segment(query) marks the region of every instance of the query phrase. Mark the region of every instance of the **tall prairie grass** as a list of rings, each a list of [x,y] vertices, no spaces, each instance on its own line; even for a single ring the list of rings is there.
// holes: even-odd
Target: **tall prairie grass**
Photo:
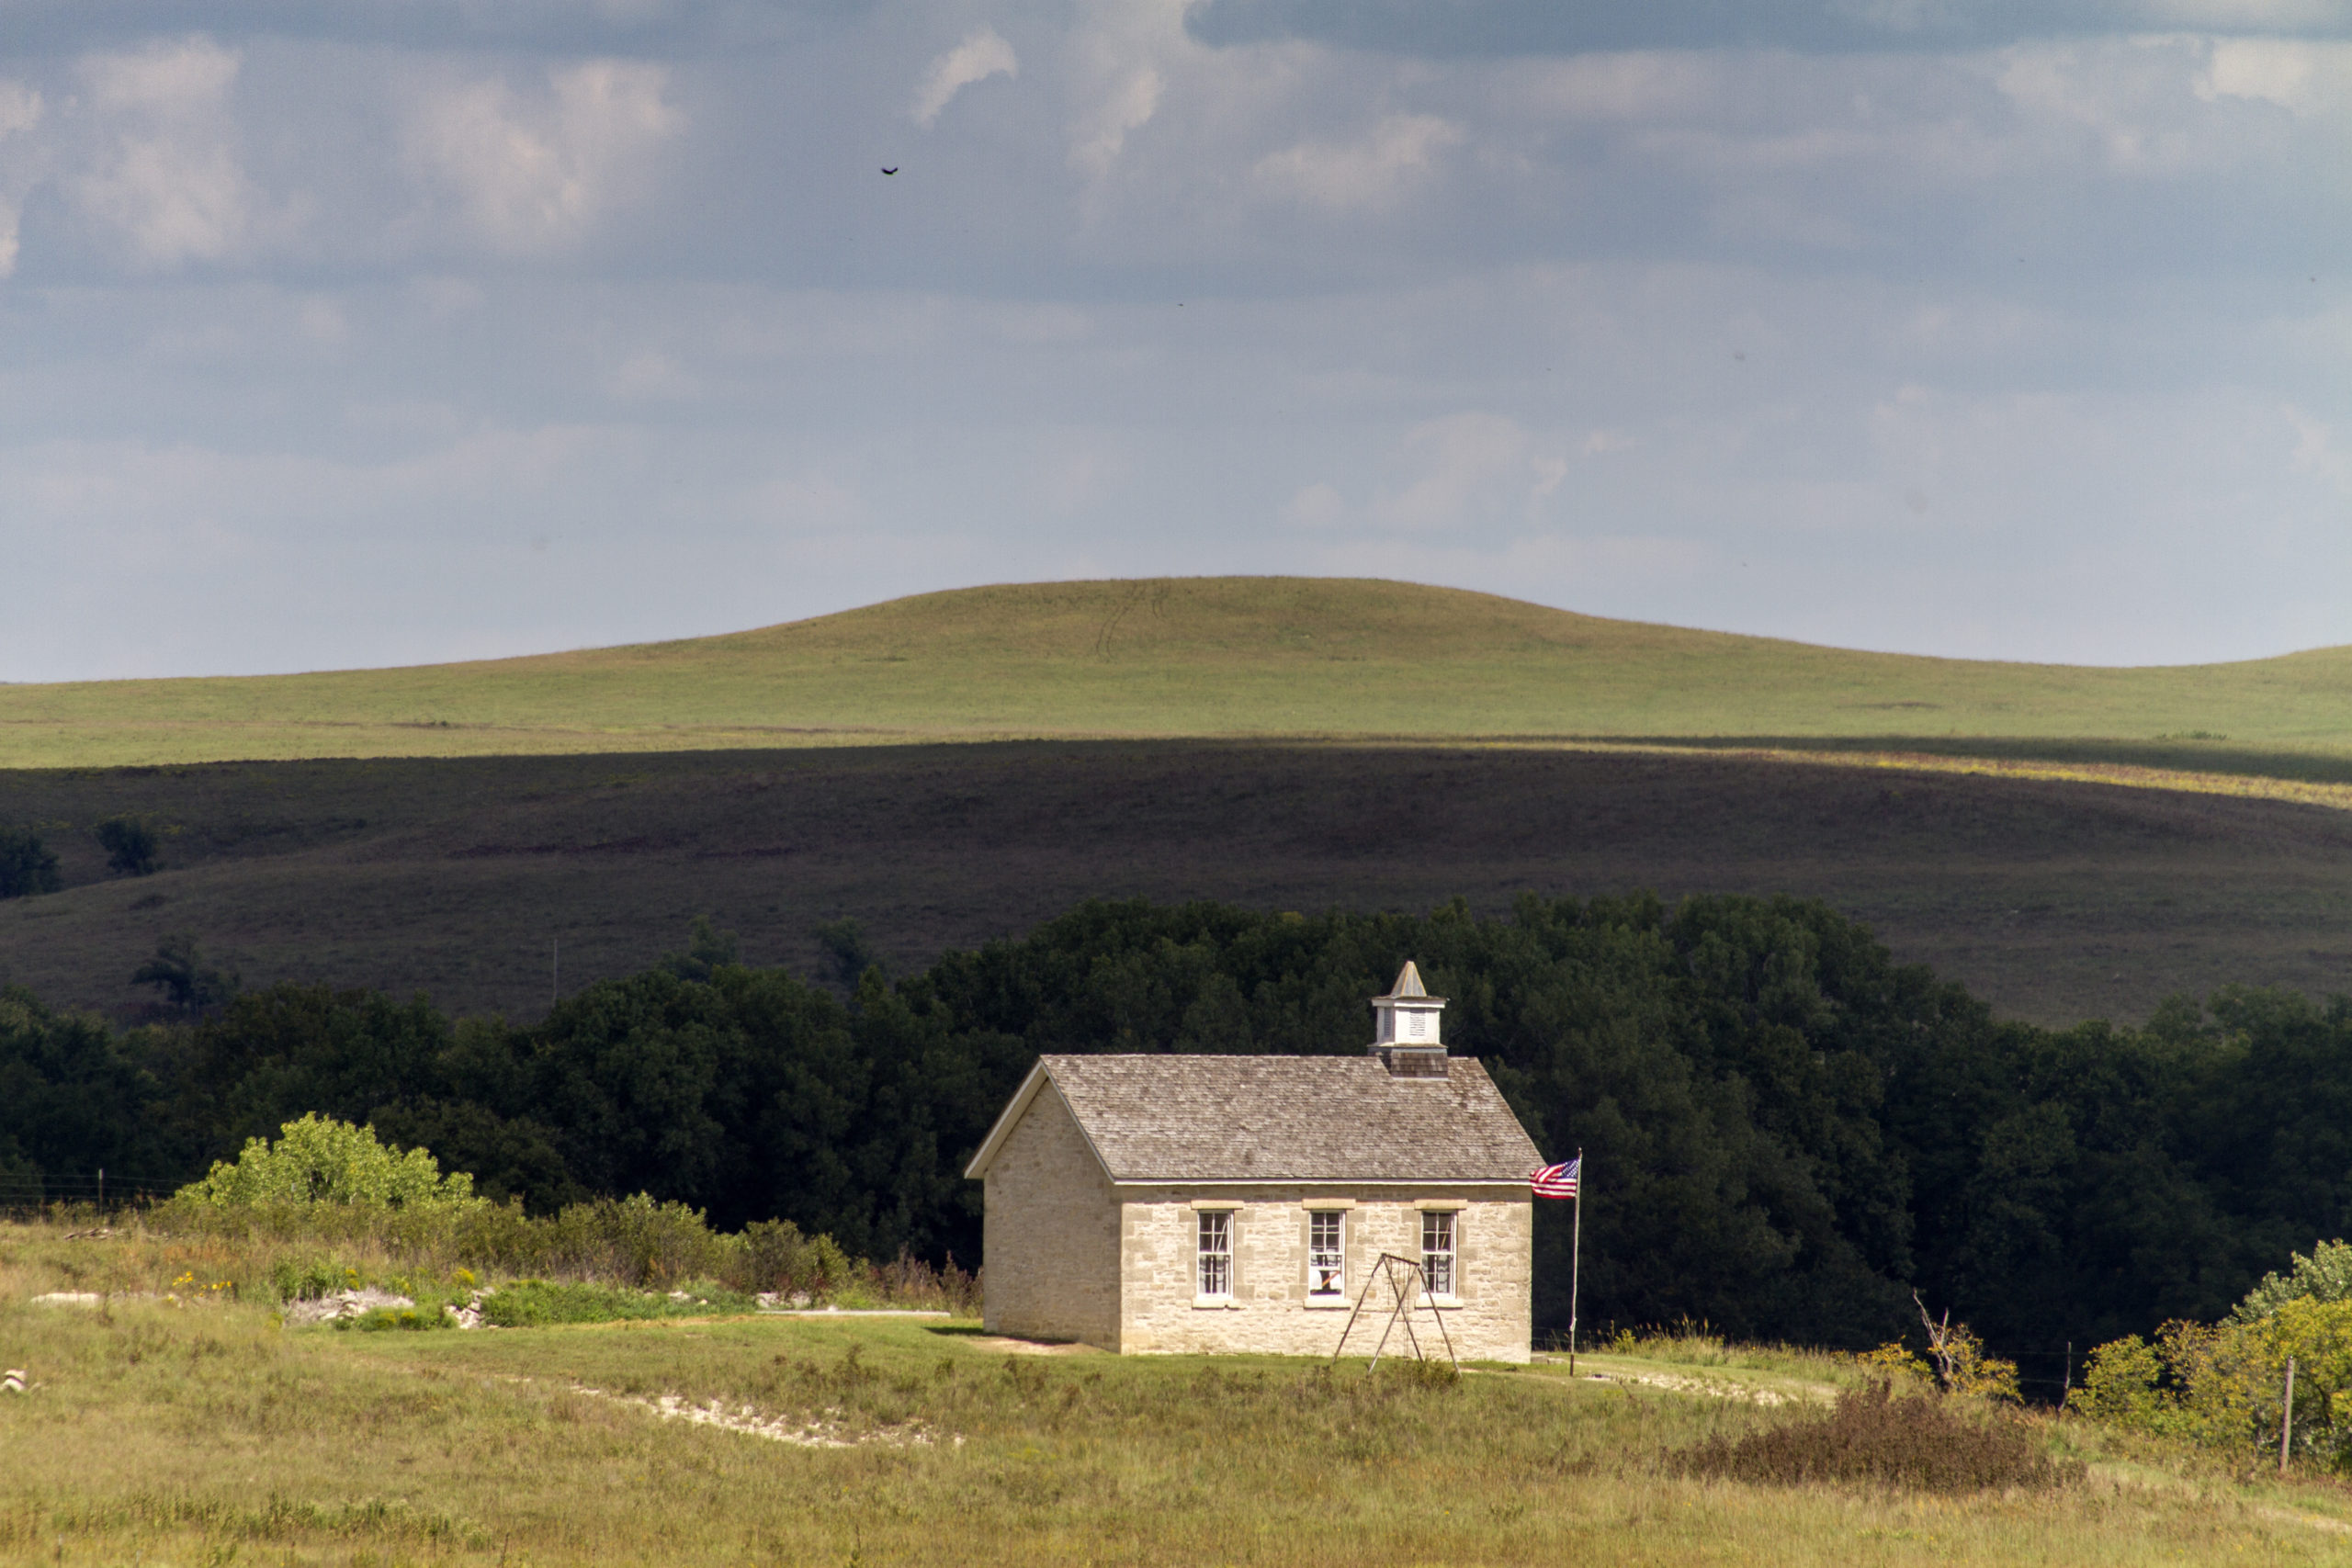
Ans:
[[[49,1272],[64,1291],[123,1296],[168,1292],[181,1276],[244,1302],[266,1303],[359,1287],[380,1287],[438,1302],[503,1279],[534,1278],[659,1291],[702,1282],[744,1297],[768,1292],[797,1304],[926,1309],[977,1315],[981,1286],[978,1275],[907,1257],[881,1263],[848,1257],[827,1235],[808,1236],[786,1221],[757,1222],[736,1233],[714,1231],[697,1209],[640,1196],[573,1204],[552,1217],[529,1217],[519,1206],[481,1203],[446,1209],[390,1209],[326,1204],[207,1205],[179,1201],[110,1217],[87,1205],[57,1206],[43,1223],[18,1226],[20,1267]]]
[[[1792,1413],[1620,1382],[1570,1381],[1559,1366],[1448,1375],[1402,1362],[1368,1376],[1360,1361],[1009,1354],[971,1325],[900,1319],[741,1318],[422,1335],[345,1335],[288,1327],[243,1293],[199,1292],[76,1308],[33,1304],[43,1292],[146,1279],[177,1262],[268,1265],[266,1238],[141,1234],[68,1241],[62,1226],[0,1226],[0,1362],[30,1373],[28,1393],[0,1396],[0,1562],[356,1564],[1662,1564],[2324,1562],[2352,1560],[2344,1494],[2329,1484],[2249,1485],[2140,1439],[2121,1450],[2090,1422],[2030,1419],[2019,1429],[2045,1452],[2088,1461],[2086,1480],[2053,1491],[1990,1489],[1947,1496],[1885,1483],[1759,1484],[1689,1473],[1678,1456],[1780,1427]],[[661,1415],[665,1402],[801,1434],[793,1443]]]

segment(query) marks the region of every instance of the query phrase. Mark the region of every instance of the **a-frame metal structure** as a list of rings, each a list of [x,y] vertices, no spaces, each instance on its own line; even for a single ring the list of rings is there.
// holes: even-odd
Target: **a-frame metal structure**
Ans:
[[[1429,1359],[1412,1326],[1412,1314],[1417,1306],[1425,1306],[1435,1322],[1451,1365],[1459,1366],[1442,1312],[1427,1301],[1426,1280],[1419,1262],[1383,1252],[1371,1270],[1330,1359],[1335,1367],[1353,1329],[1378,1285],[1385,1281],[1389,1287],[1388,1318],[1374,1351],[1368,1371],[1375,1370],[1390,1337],[1400,1324],[1416,1359]]]

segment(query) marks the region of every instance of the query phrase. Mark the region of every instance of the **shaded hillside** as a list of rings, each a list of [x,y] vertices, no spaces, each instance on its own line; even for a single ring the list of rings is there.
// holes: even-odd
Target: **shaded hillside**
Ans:
[[[564,989],[636,970],[680,945],[697,913],[741,933],[746,961],[818,971],[817,923],[854,915],[899,974],[947,950],[1019,932],[1089,897],[1217,897],[1264,909],[1427,909],[1455,897],[1499,911],[1518,894],[1785,892],[1821,897],[1867,921],[1905,961],[1928,963],[2009,1014],[2048,1022],[2143,1017],[2162,997],[2236,983],[2287,986],[2314,995],[2352,988],[2352,815],[2274,802],[1993,777],[1912,775],[1721,756],[1668,758],[1504,750],[1165,742],[1036,743],[659,755],[286,763],[0,773],[0,819],[42,822],[64,863],[65,892],[0,903],[0,973],[57,1003],[127,1015],[149,998],[127,980],[164,935],[187,931],[255,985],[289,978],[429,993],[447,1010],[536,1017],[547,1007],[557,941]],[[121,811],[152,812],[164,826],[163,871],[144,878],[110,876],[87,825]]]

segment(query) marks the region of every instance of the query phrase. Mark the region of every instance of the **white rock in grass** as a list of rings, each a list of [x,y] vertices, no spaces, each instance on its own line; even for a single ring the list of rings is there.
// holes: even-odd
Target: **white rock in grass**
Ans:
[[[359,1316],[379,1308],[409,1307],[414,1304],[413,1298],[371,1288],[342,1291],[321,1298],[288,1303],[283,1309],[283,1320],[291,1325],[329,1323]]]

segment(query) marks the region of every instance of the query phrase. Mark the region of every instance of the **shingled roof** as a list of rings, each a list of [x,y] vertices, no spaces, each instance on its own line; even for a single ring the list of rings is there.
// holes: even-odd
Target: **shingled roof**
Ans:
[[[966,1172],[978,1179],[1037,1093],[1048,1083],[1062,1096],[1114,1182],[1522,1182],[1544,1162],[1478,1061],[1458,1057],[1444,1060],[1444,1077],[1395,1077],[1376,1056],[1276,1056],[1177,1055],[1048,1055],[1041,1057]]]

